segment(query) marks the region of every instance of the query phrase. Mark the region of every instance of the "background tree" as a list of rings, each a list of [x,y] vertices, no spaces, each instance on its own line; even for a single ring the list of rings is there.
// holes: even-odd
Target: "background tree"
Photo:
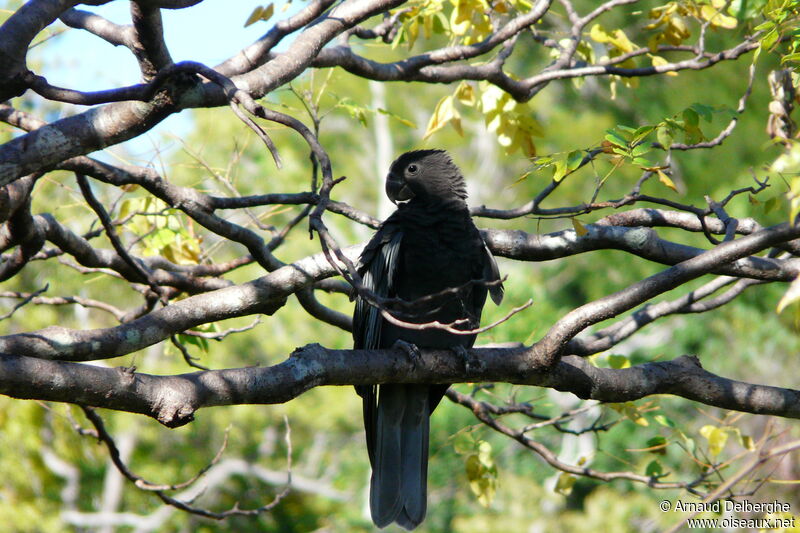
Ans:
[[[4,336],[0,337],[0,393],[39,402],[1,400],[0,517],[14,531],[111,530],[369,530],[363,507],[368,468],[357,398],[350,387],[318,387],[393,381],[457,383],[432,424],[430,531],[477,531],[563,527],[649,530],[680,525],[686,514],[659,511],[659,500],[742,498],[786,501],[796,515],[798,427],[781,419],[800,418],[793,374],[799,306],[797,225],[800,155],[791,113],[797,101],[798,7],[797,1],[711,2],[408,0],[353,0],[240,6],[242,23],[264,26],[264,36],[216,66],[173,60],[167,41],[169,10],[190,10],[199,1],[131,1],[129,20],[113,20],[61,0],[11,3],[0,31],[0,185],[0,238]],[[399,351],[350,351],[350,295],[355,289],[390,313],[397,309],[363,290],[351,264],[386,210],[382,178],[393,156],[420,145],[448,148],[466,172],[475,216],[507,279],[504,306],[488,310],[476,361],[468,370],[453,353],[429,351],[414,369]],[[63,62],[63,32],[89,32],[100,46],[119,45],[136,57],[142,81],[95,91],[59,87],[45,78]],[[143,157],[125,146],[177,114],[191,114],[191,133],[156,140],[157,149]]]

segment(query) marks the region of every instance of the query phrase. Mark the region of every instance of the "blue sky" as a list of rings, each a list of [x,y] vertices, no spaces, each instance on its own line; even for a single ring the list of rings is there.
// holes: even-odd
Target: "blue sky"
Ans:
[[[273,21],[256,23],[244,29],[244,23],[251,12],[261,2],[226,2],[222,0],[207,0],[194,7],[178,10],[163,10],[165,37],[174,61],[190,60],[199,61],[212,66],[219,63],[255,40],[268,30]],[[45,59],[48,66],[46,74],[51,83],[67,85],[81,90],[94,90],[108,88],[109,84],[130,84],[138,82],[138,69],[131,53],[122,47],[115,47],[84,31],[70,29],[37,50],[37,54]],[[119,24],[130,24],[129,2],[116,1],[99,7],[83,6],[78,7],[98,14]],[[88,73],[73,67],[89,68]],[[101,65],[113,65],[113,69],[109,70]]]
[[[192,60],[213,66],[233,55],[268,31],[272,24],[294,11],[280,12],[280,8],[273,19],[267,22],[258,22],[246,28],[244,23],[255,7],[269,2],[207,0],[196,6],[184,9],[162,11],[166,40],[174,61]],[[43,65],[41,73],[51,84],[85,91],[100,90],[139,83],[139,70],[133,55],[123,47],[115,47],[83,30],[69,29],[31,51],[32,65]],[[148,134],[148,138],[142,138],[126,143],[127,150],[137,156],[148,159],[156,144],[162,149],[175,148],[168,143],[165,147],[161,133],[167,131],[183,137],[192,126],[187,111],[168,118]],[[118,24],[130,24],[129,2],[115,1],[100,7],[82,6],[77,8],[96,13]]]

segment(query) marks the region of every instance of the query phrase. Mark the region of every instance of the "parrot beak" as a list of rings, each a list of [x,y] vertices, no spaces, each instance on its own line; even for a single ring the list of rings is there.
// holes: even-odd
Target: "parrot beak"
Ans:
[[[415,195],[411,190],[406,182],[394,174],[390,173],[387,177],[386,182],[386,193],[389,199],[395,204],[412,199]]]

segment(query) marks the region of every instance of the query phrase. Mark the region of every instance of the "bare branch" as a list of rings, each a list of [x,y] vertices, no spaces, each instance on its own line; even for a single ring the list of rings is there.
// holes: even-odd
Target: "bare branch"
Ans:
[[[102,420],[93,409],[84,407],[83,411],[94,426],[99,439],[106,445],[113,463],[122,475],[141,489],[154,492],[164,503],[189,513],[217,520],[222,520],[229,517],[238,515],[253,516],[273,509],[288,495],[291,485],[292,452],[290,426],[286,417],[284,417],[286,428],[287,458],[287,483],[283,490],[275,496],[272,502],[256,509],[240,509],[237,504],[231,509],[220,512],[211,511],[206,509],[195,507],[184,501],[167,495],[165,491],[177,490],[192,484],[205,473],[212,468],[219,459],[227,441],[227,431],[225,442],[213,461],[191,480],[177,485],[153,485],[129,470],[122,460],[113,438],[108,433]]]
[[[491,416],[490,412],[483,404],[466,395],[450,388],[446,393],[449,399],[471,410],[479,420],[489,427],[498,432],[512,438],[527,448],[535,452],[551,466],[558,470],[572,474],[603,481],[610,481],[621,479],[642,483],[653,489],[682,489],[693,490],[694,486],[700,483],[709,473],[689,482],[667,482],[659,481],[658,477],[642,475],[627,471],[605,472],[590,468],[588,466],[572,465],[560,460],[557,455],[543,444],[527,436],[525,431],[514,429],[500,422]]]
[[[0,298],[8,298],[21,299],[26,303],[30,302],[35,305],[66,305],[75,304],[87,308],[93,308],[105,311],[113,315],[117,320],[122,321],[126,314],[125,312],[107,303],[96,300],[74,296],[44,297],[38,295],[47,290],[47,286],[39,291],[31,293],[24,293],[12,291],[6,291],[0,292]],[[25,304],[19,304],[13,309],[17,309]],[[3,318],[8,318],[9,315]]]
[[[164,39],[160,8],[147,2],[137,1],[131,1],[131,14],[133,22],[134,36],[132,51],[139,62],[144,79],[148,81],[152,79],[163,69],[173,64]]]
[[[95,35],[115,46],[124,46],[132,49],[134,36],[132,26],[124,26],[116,24],[98,15],[88,12],[72,8],[63,12],[60,16],[60,20],[70,27],[78,29],[82,29]]]
[[[0,393],[17,398],[67,402],[144,414],[169,427],[177,427],[191,422],[197,409],[223,405],[284,403],[319,385],[358,385],[390,383],[447,383],[489,381],[541,386],[572,393],[582,398],[610,402],[626,402],[657,394],[672,394],[708,405],[732,410],[800,419],[800,390],[753,384],[720,377],[703,369],[697,357],[683,356],[671,361],[652,362],[623,369],[598,368],[578,356],[564,356],[549,372],[542,372],[530,348],[475,348],[468,350],[469,358],[483,362],[465,369],[463,358],[449,350],[422,350],[421,360],[411,362],[403,349],[377,350],[330,350],[317,345],[308,345],[298,350],[282,363],[269,367],[237,368],[164,376],[139,373],[130,369],[112,368],[0,354]]]
[[[647,325],[660,318],[674,314],[703,313],[729,303],[748,287],[762,282],[758,280],[752,280],[742,279],[737,281],[733,278],[721,276],[697,289],[675,300],[660,302],[654,305],[647,305],[625,318],[612,325],[584,338],[575,338],[570,341],[566,349],[568,353],[581,356],[587,356],[607,350],[629,337]],[[718,297],[706,300],[709,296],[721,288],[735,282],[735,286]]]
[[[532,351],[540,358],[553,364],[571,339],[588,326],[613,317],[638,305],[657,295],[712,271],[719,265],[732,262],[784,241],[800,237],[800,227],[783,224],[725,243],[634,284],[614,294],[586,304],[572,311],[559,320],[547,333],[543,338],[532,346]]]

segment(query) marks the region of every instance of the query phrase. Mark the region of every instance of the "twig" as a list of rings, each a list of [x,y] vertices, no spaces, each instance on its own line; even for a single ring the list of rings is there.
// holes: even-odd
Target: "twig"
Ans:
[[[227,445],[228,431],[226,430],[224,442],[210,464],[206,465],[197,475],[183,483],[171,485],[164,485],[152,484],[130,471],[121,459],[118,449],[113,439],[107,431],[103,421],[93,408],[87,407],[82,407],[86,416],[94,426],[99,440],[104,443],[108,450],[112,462],[121,474],[140,489],[153,492],[166,504],[196,515],[217,520],[222,520],[231,516],[253,516],[273,509],[287,496],[291,488],[292,470],[292,457],[291,434],[288,418],[284,415],[284,421],[286,429],[285,438],[287,449],[287,483],[283,490],[275,496],[270,503],[255,509],[240,509],[237,502],[230,510],[217,512],[191,506],[186,502],[179,500],[167,495],[165,491],[178,490],[194,483],[215,464],[219,461]]]
[[[468,318],[459,319],[449,323],[445,324],[438,321],[434,321],[423,323],[415,323],[403,321],[391,315],[391,313],[385,309],[381,309],[381,316],[389,322],[393,324],[407,329],[420,330],[434,329],[441,330],[458,335],[475,335],[487,331],[508,320],[514,315],[533,305],[533,300],[529,299],[526,303],[511,310],[505,316],[486,326],[472,329],[457,329],[456,326],[467,324],[472,320]]]

